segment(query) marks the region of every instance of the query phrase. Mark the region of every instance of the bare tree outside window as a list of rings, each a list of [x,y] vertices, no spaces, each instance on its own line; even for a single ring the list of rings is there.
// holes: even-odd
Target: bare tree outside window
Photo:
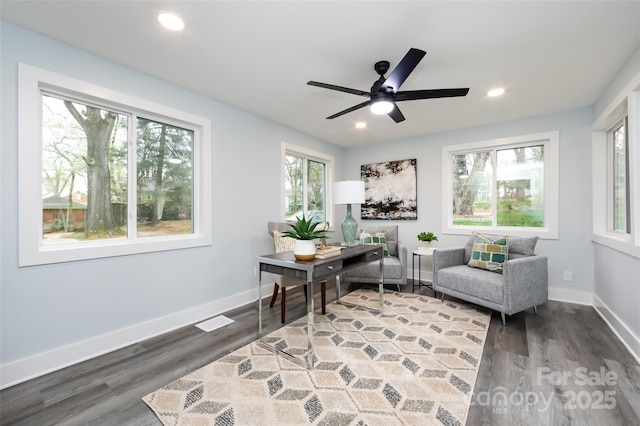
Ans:
[[[626,117],[610,132],[613,142],[613,216],[613,222],[612,226],[614,231],[619,231],[625,233],[630,233],[631,226],[630,225],[630,190],[628,177],[629,175],[628,152],[628,141],[626,129]]]
[[[481,227],[544,227],[544,145],[533,145],[512,148],[461,153],[451,155],[452,208],[454,225]]]
[[[477,152],[454,155],[452,157],[453,207],[454,223],[460,225],[491,226],[492,205],[491,198],[491,161],[489,152]]]
[[[159,233],[192,233],[192,155],[194,132],[189,130],[147,119],[139,118],[137,128],[138,141],[137,158],[137,231],[140,236],[150,236]]]
[[[298,154],[288,153],[285,157],[284,163],[285,171],[285,220],[291,221],[304,214],[308,218],[315,222],[324,222],[326,217],[326,164],[322,162]]]
[[[317,161],[310,160],[308,161],[307,180],[307,191],[308,195],[307,210],[310,211],[325,211],[325,164]]]
[[[43,216],[43,240],[48,244],[76,241],[125,238],[129,235],[128,222],[131,215],[128,208],[129,185],[128,178],[130,125],[136,122],[136,161],[137,236],[148,236],[192,233],[193,163],[194,131],[152,120],[129,115],[53,95],[45,94],[42,98],[43,124],[42,176]]]

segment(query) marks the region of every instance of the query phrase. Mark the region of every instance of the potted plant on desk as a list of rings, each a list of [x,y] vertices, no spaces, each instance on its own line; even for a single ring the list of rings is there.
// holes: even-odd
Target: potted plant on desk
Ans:
[[[418,240],[421,241],[422,245],[422,250],[425,250],[429,248],[432,241],[438,241],[438,239],[436,235],[435,235],[431,232],[422,232],[417,235]]]
[[[304,260],[306,261],[315,259],[316,248],[314,239],[326,238],[326,230],[317,230],[316,228],[319,224],[319,222],[312,222],[311,217],[308,221],[303,214],[302,217],[296,217],[296,224],[290,224],[292,229],[283,233],[283,235],[296,239],[294,247],[294,255],[297,260]]]

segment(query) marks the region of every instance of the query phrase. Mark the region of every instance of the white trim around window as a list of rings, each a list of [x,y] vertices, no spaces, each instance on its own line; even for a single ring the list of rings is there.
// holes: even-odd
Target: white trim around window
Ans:
[[[335,158],[329,155],[303,147],[282,141],[281,144],[281,153],[280,157],[281,161],[280,175],[281,179],[281,206],[280,217],[285,219],[286,211],[285,203],[286,195],[285,163],[287,154],[296,154],[308,159],[315,160],[324,163],[326,167],[325,180],[325,199],[326,197],[325,219],[330,225],[330,229],[334,229],[334,208],[332,198],[332,187],[334,179]]]
[[[28,266],[188,248],[212,245],[211,194],[211,124],[209,119],[83,81],[24,64],[19,64],[19,98],[18,115],[19,171],[18,175],[19,199],[19,267]],[[188,234],[138,238],[131,237],[108,240],[77,242],[52,246],[42,244],[42,132],[41,93],[43,89],[53,89],[99,105],[104,105],[124,111],[133,111],[166,120],[194,131],[193,164],[193,232]]]
[[[559,130],[540,133],[496,139],[442,147],[442,177],[443,187],[442,224],[443,232],[449,234],[467,235],[471,230],[481,230],[490,233],[497,233],[518,236],[538,236],[545,239],[558,239],[559,173]],[[532,146],[533,145],[544,145],[544,225],[540,227],[522,227],[488,226],[477,227],[453,224],[452,162],[450,156],[462,153],[477,152],[485,150],[490,151],[520,147]]]
[[[640,73],[638,73],[616,97],[600,116],[595,119],[592,128],[592,160],[593,178],[592,182],[593,198],[593,218],[592,241],[640,259],[640,195],[640,139]],[[611,201],[612,173],[610,147],[608,133],[612,126],[626,115],[627,118],[629,174],[630,216],[630,233],[625,233],[613,230],[611,224],[613,220],[612,216]]]

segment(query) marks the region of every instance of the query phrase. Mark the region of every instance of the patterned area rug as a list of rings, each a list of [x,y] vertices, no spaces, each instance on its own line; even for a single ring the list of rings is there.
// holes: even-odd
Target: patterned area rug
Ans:
[[[491,314],[469,305],[406,293],[385,293],[385,308],[383,314],[332,303],[327,306],[327,315],[315,315],[316,326],[314,336],[316,362],[313,370],[308,370],[259,346],[254,342],[142,398],[165,425],[325,425],[329,426],[342,425],[464,425],[469,407]],[[305,317],[266,336],[267,341],[293,355],[304,356],[307,346]],[[377,308],[377,291],[359,289],[345,296],[341,300]]]

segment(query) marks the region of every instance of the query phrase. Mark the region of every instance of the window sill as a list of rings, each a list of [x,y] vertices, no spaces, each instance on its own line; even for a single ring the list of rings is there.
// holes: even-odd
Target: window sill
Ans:
[[[537,236],[541,239],[558,239],[558,234],[547,228],[525,228],[527,229],[512,227],[472,227],[468,226],[462,227],[448,226],[443,232],[444,234],[463,235],[470,235],[472,231],[495,235],[505,235],[523,237],[533,237]]]
[[[599,234],[594,233],[592,236],[592,242],[615,250],[626,254],[636,258],[640,259],[640,246],[635,245],[626,239],[618,238],[609,235]]]

